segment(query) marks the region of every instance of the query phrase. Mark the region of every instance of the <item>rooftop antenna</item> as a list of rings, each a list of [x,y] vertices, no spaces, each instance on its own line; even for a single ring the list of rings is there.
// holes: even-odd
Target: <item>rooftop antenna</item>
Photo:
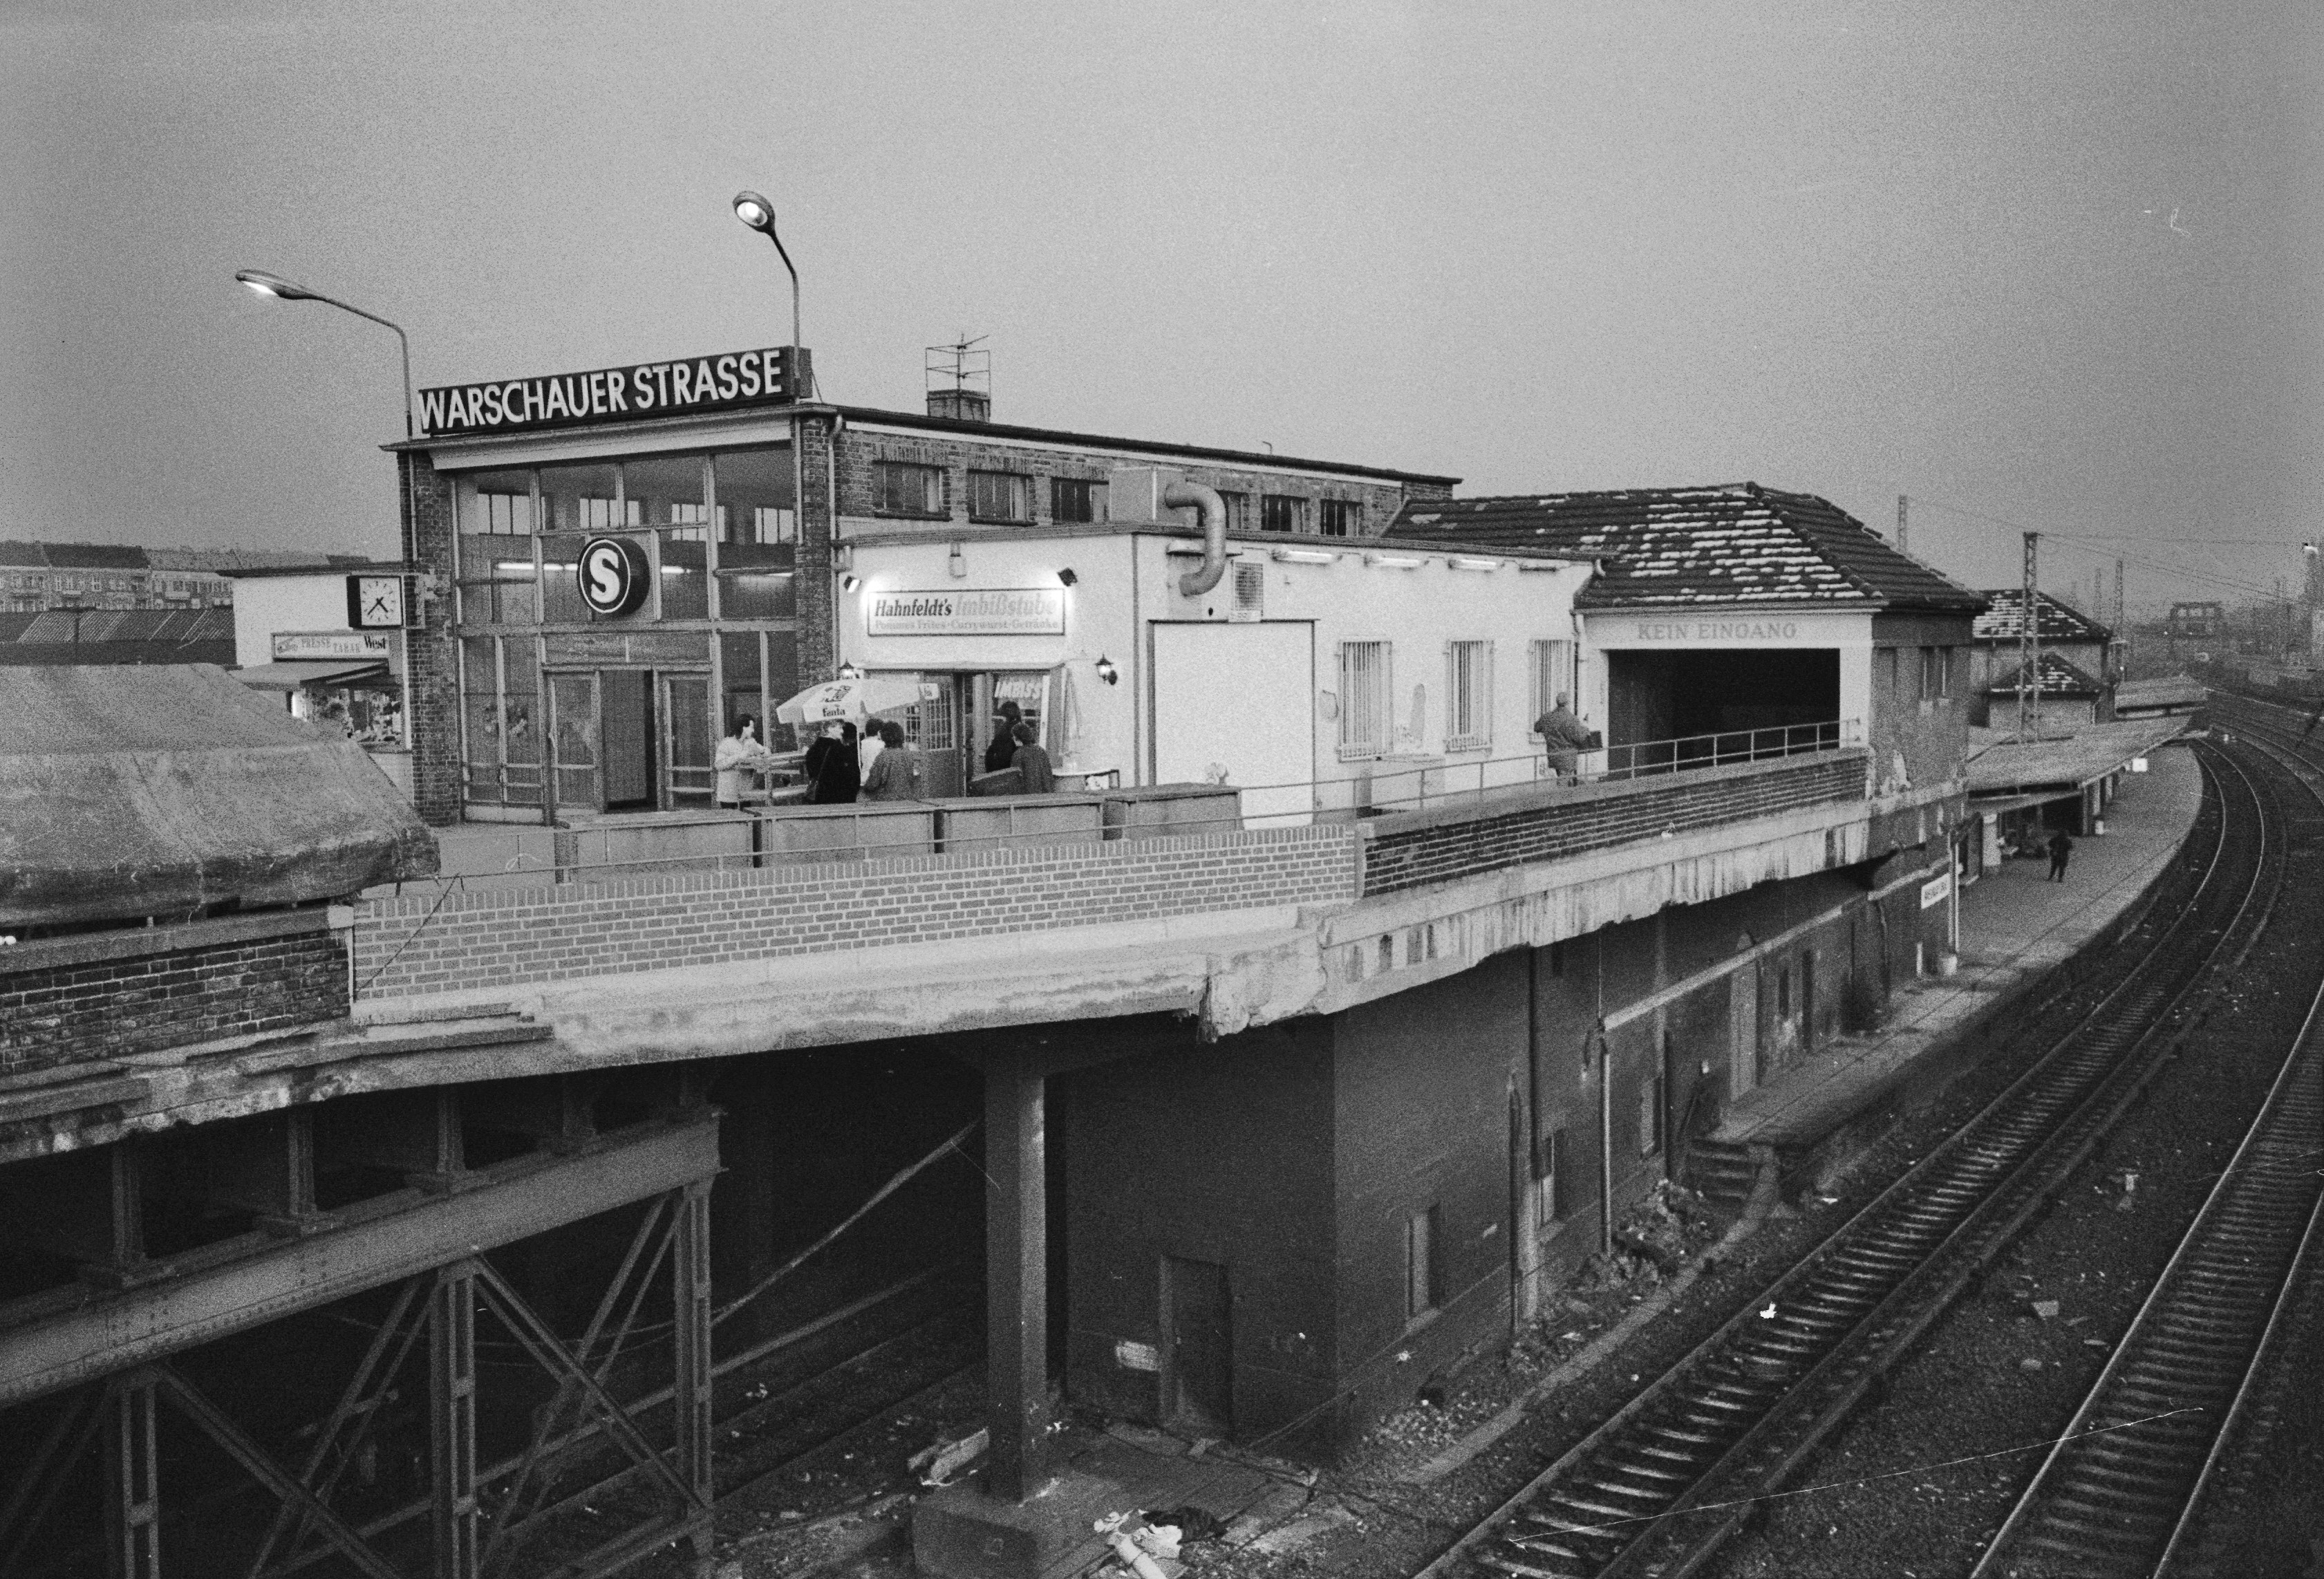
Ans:
[[[955,342],[926,347],[925,364],[927,411],[930,416],[971,422],[991,421],[991,375],[990,349],[980,348],[987,337],[969,337],[964,329]]]

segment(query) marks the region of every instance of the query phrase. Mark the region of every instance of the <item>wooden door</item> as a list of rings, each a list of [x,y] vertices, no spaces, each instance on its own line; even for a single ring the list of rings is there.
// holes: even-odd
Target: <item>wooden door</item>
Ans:
[[[1229,1295],[1225,1267],[1213,1263],[1167,1256],[1164,1265],[1165,1407],[1166,1423],[1178,1423],[1210,1431],[1222,1432],[1231,1428],[1231,1354]]]
[[[701,674],[665,676],[661,683],[661,760],[665,765],[661,804],[670,808],[710,806],[715,796],[714,747],[709,676]]]

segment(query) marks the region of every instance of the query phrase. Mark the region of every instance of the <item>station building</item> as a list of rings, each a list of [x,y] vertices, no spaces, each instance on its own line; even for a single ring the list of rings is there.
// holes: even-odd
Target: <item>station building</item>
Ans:
[[[799,399],[811,382],[808,354],[779,349],[420,392],[422,437],[403,445],[410,558],[430,573],[414,648],[415,798],[428,820],[554,820],[710,807],[713,743],[737,714],[766,719],[773,704],[835,671],[833,594],[853,538],[865,533],[966,543],[996,531],[1103,523],[1115,466],[1164,464],[1219,492],[1237,527],[1293,537],[1360,538],[1382,529],[1408,499],[1448,494],[1451,477],[992,423],[983,398],[949,390],[930,393],[928,413],[890,411]],[[941,674],[913,724],[930,743],[971,734],[993,709],[995,687],[1046,686],[1047,675],[983,670]],[[613,614],[590,606],[576,572],[584,547],[603,537],[628,543],[638,565],[634,601]]]
[[[2122,674],[2121,647],[2115,633],[2053,596],[2037,591],[2034,596],[2037,614],[2034,632],[2039,651],[2037,678],[2030,686],[2029,712],[2043,726],[2068,728],[2113,720],[2115,688]],[[1971,725],[1981,727],[2015,727],[2027,599],[2023,586],[1986,591],[1987,609],[1976,619],[1970,660]]]

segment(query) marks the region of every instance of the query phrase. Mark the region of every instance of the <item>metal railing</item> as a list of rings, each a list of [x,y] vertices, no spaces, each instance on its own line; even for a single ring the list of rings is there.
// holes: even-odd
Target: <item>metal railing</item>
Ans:
[[[399,884],[399,892],[509,886],[511,878],[545,879],[558,883],[858,862],[891,856],[933,855],[1350,822],[1382,815],[1523,798],[1526,804],[1555,804],[1561,789],[1652,780],[1690,770],[1783,761],[1833,752],[1862,742],[1859,721],[1835,720],[1623,744],[1577,753],[1571,771],[1559,771],[1545,751],[1454,762],[1390,755],[1344,763],[1335,777],[1268,783],[1188,785],[1185,817],[1145,821],[1106,814],[1104,802],[1166,804],[1174,799],[1161,787],[1044,796],[862,802],[850,808],[801,803],[763,808],[757,827],[706,808],[666,814],[669,820],[551,830],[512,823],[508,836],[519,844],[551,840],[551,852],[518,848],[503,871],[464,873]],[[668,850],[622,858],[613,852],[624,842],[635,846],[687,826],[690,815],[705,828],[730,830],[735,847],[696,853]],[[831,827],[825,842],[786,845],[780,836],[811,822]],[[991,831],[971,831],[976,823],[1003,822]],[[1223,809],[1226,790],[1237,797],[1232,812]]]

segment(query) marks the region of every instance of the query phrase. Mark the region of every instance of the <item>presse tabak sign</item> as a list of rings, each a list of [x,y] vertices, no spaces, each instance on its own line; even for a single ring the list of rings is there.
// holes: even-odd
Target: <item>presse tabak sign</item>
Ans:
[[[1065,631],[1065,589],[1057,587],[1003,589],[895,589],[870,594],[865,629],[870,636],[1062,635]]]
[[[536,429],[642,417],[699,413],[753,406],[788,404],[796,400],[799,383],[789,346],[509,381],[421,389],[419,393],[421,430],[430,437]]]

